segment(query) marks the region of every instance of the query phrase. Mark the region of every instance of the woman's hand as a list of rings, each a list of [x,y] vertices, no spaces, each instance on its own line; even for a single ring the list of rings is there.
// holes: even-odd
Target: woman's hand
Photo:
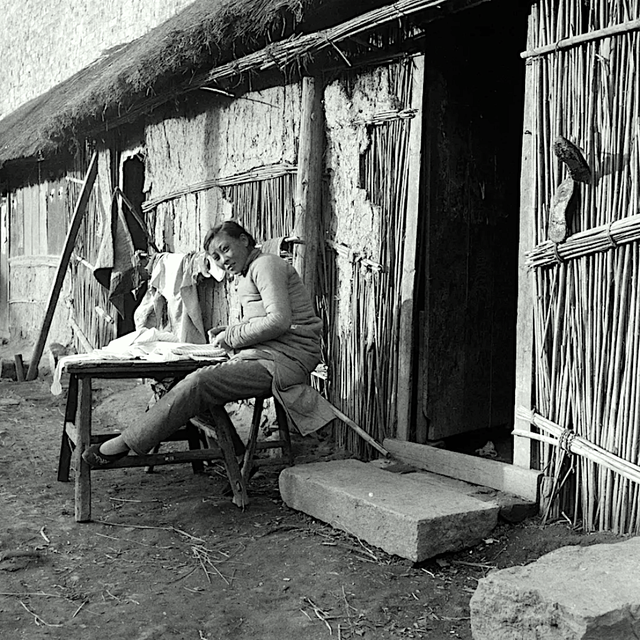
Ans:
[[[232,351],[231,347],[227,343],[226,336],[224,329],[215,335],[211,343],[215,347],[220,347],[220,349],[224,349],[226,351]]]
[[[224,326],[219,326],[212,328],[208,331],[208,339],[210,344],[214,344],[214,341],[217,336],[221,334],[226,330],[227,326],[223,325]]]

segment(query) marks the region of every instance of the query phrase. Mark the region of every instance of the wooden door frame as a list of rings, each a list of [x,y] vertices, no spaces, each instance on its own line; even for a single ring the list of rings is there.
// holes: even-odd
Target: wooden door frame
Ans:
[[[413,391],[414,386],[415,350],[414,341],[420,340],[420,331],[415,326],[416,309],[415,300],[417,281],[417,256],[420,227],[420,200],[422,165],[422,155],[423,105],[425,74],[425,54],[413,57],[415,68],[412,77],[412,100],[411,109],[415,111],[415,115],[411,121],[408,152],[407,200],[405,238],[400,296],[400,315],[398,373],[396,416],[397,422],[397,438],[406,441],[410,439],[417,411],[413,401],[419,397]]]

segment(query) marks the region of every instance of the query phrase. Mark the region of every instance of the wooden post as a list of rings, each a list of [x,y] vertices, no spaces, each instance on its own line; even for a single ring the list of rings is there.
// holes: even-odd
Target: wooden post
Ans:
[[[315,290],[319,236],[321,218],[322,176],[322,161],[324,145],[324,123],[322,99],[322,83],[315,78],[305,76],[302,80],[302,97],[296,193],[294,235],[302,239],[304,244],[297,245],[294,265],[301,277],[312,299],[315,300]]]
[[[23,359],[21,354],[15,354],[14,357],[15,366],[16,378],[18,382],[22,382],[25,380],[24,371],[24,366]]]
[[[79,393],[79,400],[76,447],[74,452],[75,458],[75,518],[77,522],[86,522],[91,520],[91,470],[89,466],[82,458],[82,453],[90,446],[91,432],[92,377],[84,377],[79,379],[78,385]]]
[[[62,288],[69,263],[75,244],[76,239],[95,180],[97,173],[97,152],[94,152],[78,199],[67,235],[54,282],[51,289],[43,322],[39,336],[32,355],[26,379],[31,380],[35,379],[53,318],[60,293]]]
[[[401,440],[408,440],[411,431],[413,372],[413,355],[416,350],[414,343],[414,317],[416,277],[416,262],[420,213],[421,162],[424,72],[424,54],[413,58],[414,67],[412,77],[412,101],[411,108],[416,110],[415,118],[411,119],[408,150],[407,203],[404,250],[400,296],[400,321],[397,404],[397,437]]]
[[[532,405],[533,379],[533,339],[534,289],[533,277],[525,264],[525,252],[531,249],[535,242],[535,175],[536,165],[534,155],[536,147],[534,143],[537,126],[534,97],[535,75],[538,71],[539,62],[531,59],[526,66],[521,182],[520,231],[518,277],[517,327],[516,344],[516,383],[514,413],[518,405],[530,409]],[[514,446],[513,465],[531,469],[531,439],[514,435]],[[520,419],[516,416],[513,421],[517,429],[530,431],[531,427],[528,421]],[[531,43],[533,18],[529,18],[529,40]]]

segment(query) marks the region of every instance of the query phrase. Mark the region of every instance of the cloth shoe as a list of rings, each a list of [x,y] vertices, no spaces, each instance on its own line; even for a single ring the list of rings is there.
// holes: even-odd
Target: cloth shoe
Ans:
[[[117,454],[109,455],[100,452],[101,443],[97,443],[90,446],[83,452],[82,457],[85,462],[93,469],[100,469],[109,467],[118,460],[128,455],[129,450]]]

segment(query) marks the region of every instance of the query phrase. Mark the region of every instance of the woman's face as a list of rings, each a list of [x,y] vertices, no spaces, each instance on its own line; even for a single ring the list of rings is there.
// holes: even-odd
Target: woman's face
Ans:
[[[217,265],[230,274],[237,274],[241,273],[246,263],[248,257],[251,251],[249,247],[249,240],[245,234],[236,239],[223,231],[214,237],[209,244],[207,251]]]

